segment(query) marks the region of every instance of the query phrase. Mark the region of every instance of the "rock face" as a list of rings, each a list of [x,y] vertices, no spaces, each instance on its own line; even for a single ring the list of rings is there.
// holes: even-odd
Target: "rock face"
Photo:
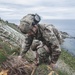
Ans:
[[[23,42],[25,38],[25,36],[19,32],[15,30],[9,26],[8,25],[8,24],[3,23],[5,22],[0,22],[0,66],[1,64],[0,68],[0,72],[2,67],[3,70],[7,70],[6,69],[8,70],[9,68],[8,75],[31,75],[32,69],[33,69],[32,64],[26,61],[27,60],[22,58],[21,60],[18,60],[18,56],[16,54],[12,56],[13,55],[10,55],[10,51],[12,52],[11,54],[14,53],[14,51],[13,52],[11,51],[15,49],[11,49],[14,47],[20,47]],[[8,44],[10,45],[6,45],[7,44]],[[8,46],[9,48],[6,47]],[[1,57],[2,55],[2,59]],[[4,59],[5,57],[5,61]],[[2,75],[1,73],[0,75]],[[9,49],[9,52],[8,50]],[[6,55],[3,55],[4,54]]]
[[[25,37],[23,36],[25,35],[23,35],[19,32],[12,28],[8,25],[10,23],[7,23],[1,20],[0,23],[0,63],[1,63],[6,60],[6,58],[7,56],[12,54],[14,52],[18,53],[17,52],[19,53],[20,48],[23,41]]]
[[[70,36],[67,32],[64,32],[60,31],[61,34],[63,39],[67,38],[74,39],[75,39],[75,37],[74,36]]]
[[[0,23],[0,38],[1,38],[5,41],[7,41],[14,45],[21,45],[25,37],[23,36],[25,35],[23,35],[12,28],[6,24],[2,23]]]

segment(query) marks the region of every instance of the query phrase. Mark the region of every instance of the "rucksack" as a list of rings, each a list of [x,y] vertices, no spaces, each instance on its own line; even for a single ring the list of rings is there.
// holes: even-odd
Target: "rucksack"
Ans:
[[[57,44],[59,42],[60,43],[62,39],[62,37],[60,33],[56,28],[54,28],[56,27],[51,24],[39,24],[41,29],[42,35],[46,41],[50,42],[48,43]]]

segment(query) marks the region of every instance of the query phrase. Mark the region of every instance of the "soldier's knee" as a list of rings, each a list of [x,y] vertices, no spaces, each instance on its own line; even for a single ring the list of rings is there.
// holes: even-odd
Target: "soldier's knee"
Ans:
[[[61,53],[61,49],[56,49],[55,51],[59,56]]]
[[[61,53],[61,48],[56,48],[54,51],[55,54],[59,56]]]
[[[59,45],[55,48],[55,52],[56,51],[61,53],[61,49]]]
[[[56,49],[57,52],[61,53],[61,49]]]

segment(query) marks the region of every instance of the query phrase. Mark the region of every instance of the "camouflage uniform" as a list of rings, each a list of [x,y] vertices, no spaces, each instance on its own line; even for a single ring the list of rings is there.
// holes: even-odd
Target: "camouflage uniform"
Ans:
[[[38,29],[34,36],[32,34],[31,36],[29,35],[28,34],[23,45],[22,49],[22,53],[26,53],[29,49],[34,39],[36,39],[40,41],[42,41],[43,45],[46,45],[48,47],[49,51],[48,53],[44,47],[38,48],[39,58],[40,62],[42,58],[42,62],[46,62],[49,61],[49,55],[51,57],[51,61],[52,63],[56,63],[58,59],[61,52],[60,44],[58,43],[61,43],[62,38],[61,37],[60,33],[59,32],[56,28],[49,24],[38,24]],[[37,46],[33,49],[35,50],[35,49]],[[47,60],[47,58],[48,58],[48,59]],[[46,59],[46,60],[45,61],[45,59]]]
[[[47,64],[51,62],[50,61],[49,57],[50,59],[49,55],[50,57],[49,53],[45,48],[42,41],[37,40],[33,40],[31,47],[32,51],[33,50],[38,52],[34,52],[36,53],[36,62],[40,64],[42,63],[46,63],[44,64],[48,63]]]

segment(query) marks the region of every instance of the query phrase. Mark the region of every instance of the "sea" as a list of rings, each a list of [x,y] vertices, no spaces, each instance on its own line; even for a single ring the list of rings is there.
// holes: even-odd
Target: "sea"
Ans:
[[[43,20],[41,23],[53,24],[59,31],[67,32],[70,36],[75,37],[75,19],[62,19],[64,20],[60,19],[61,20],[57,19],[50,19],[46,20]],[[64,43],[60,46],[63,48],[73,55],[74,57],[75,55],[75,39],[71,38],[66,38],[65,40],[64,38]]]

